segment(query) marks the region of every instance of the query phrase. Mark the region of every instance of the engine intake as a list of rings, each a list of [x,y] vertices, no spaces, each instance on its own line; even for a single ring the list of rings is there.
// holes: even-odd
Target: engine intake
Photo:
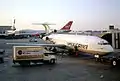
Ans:
[[[49,37],[46,37],[46,40],[49,40]]]
[[[57,30],[52,31],[55,33],[57,33]]]

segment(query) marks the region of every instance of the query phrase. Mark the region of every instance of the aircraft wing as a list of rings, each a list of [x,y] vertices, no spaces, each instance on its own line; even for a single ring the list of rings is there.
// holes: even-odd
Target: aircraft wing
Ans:
[[[46,44],[34,43],[7,43],[5,44],[12,45],[24,45],[37,46],[42,46],[55,47],[65,47],[67,45],[61,44]]]

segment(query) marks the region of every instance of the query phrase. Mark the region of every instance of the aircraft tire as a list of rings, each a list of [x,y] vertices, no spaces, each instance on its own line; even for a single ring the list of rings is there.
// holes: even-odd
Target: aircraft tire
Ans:
[[[114,60],[111,60],[111,65],[112,67],[116,67],[118,65],[118,61],[116,59],[112,59]]]
[[[95,58],[95,61],[98,62],[104,63],[106,61],[104,59],[100,58]]]
[[[99,62],[99,58],[95,58],[95,61],[98,62]]]
[[[51,59],[49,63],[51,64],[55,64],[56,62],[56,60],[55,59]]]

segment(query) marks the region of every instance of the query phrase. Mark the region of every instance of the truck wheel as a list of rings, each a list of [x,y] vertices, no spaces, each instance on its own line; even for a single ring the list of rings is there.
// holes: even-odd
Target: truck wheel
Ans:
[[[22,66],[26,66],[30,65],[30,62],[20,62],[18,63]]]
[[[2,58],[0,58],[0,63],[4,63],[4,59]]]
[[[112,67],[118,66],[117,65],[117,60],[115,59],[114,58],[111,62]]]
[[[50,64],[55,64],[56,62],[56,60],[55,59],[51,59],[50,62]]]

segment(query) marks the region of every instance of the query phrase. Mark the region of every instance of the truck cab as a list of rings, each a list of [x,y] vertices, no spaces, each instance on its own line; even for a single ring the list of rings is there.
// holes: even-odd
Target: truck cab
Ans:
[[[21,65],[30,65],[32,63],[36,64],[40,62],[52,64],[55,64],[57,59],[56,60],[56,56],[55,55],[51,55],[53,54],[45,49],[43,48],[45,47],[39,46],[13,46],[13,62],[14,64],[19,63]]]
[[[105,62],[109,62],[112,67],[116,67],[116,66],[120,65],[120,52],[115,52],[111,53],[107,55],[102,57],[102,58]]]

